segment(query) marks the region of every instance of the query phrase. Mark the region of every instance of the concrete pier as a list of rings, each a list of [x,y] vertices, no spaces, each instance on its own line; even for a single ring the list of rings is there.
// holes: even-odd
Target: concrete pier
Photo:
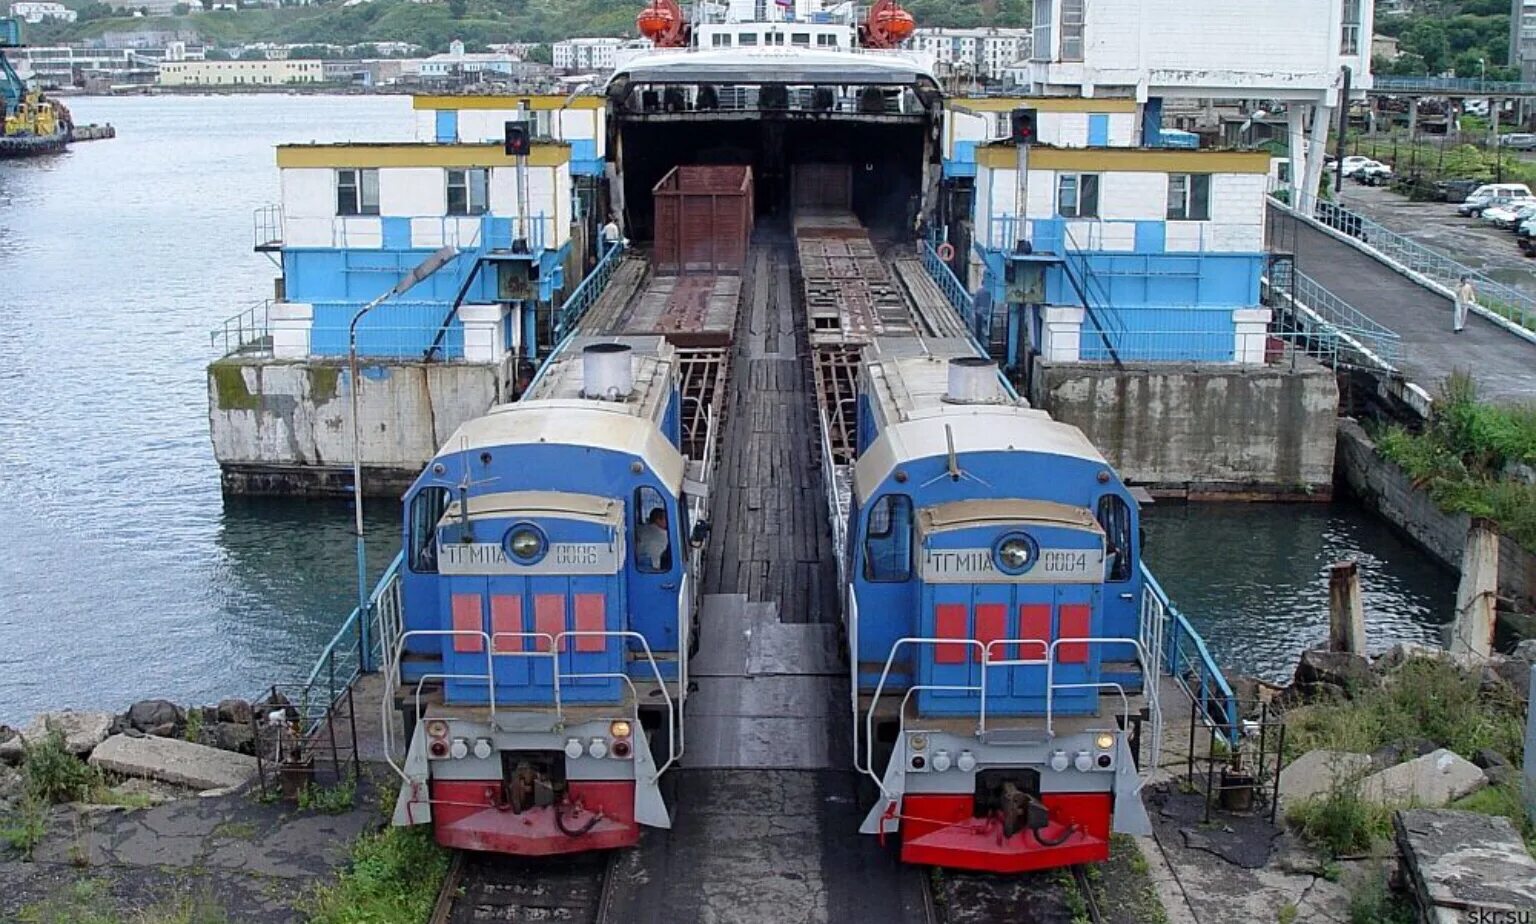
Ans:
[[[241,494],[290,495],[345,494],[351,491],[352,433],[349,374],[344,360],[316,359],[281,362],[267,357],[249,358],[236,355],[213,362],[208,372],[211,433],[225,492]],[[360,430],[365,494],[397,496],[418,474],[460,424],[482,414],[504,395],[510,369],[504,364],[454,362],[434,363],[369,360],[361,367]]]

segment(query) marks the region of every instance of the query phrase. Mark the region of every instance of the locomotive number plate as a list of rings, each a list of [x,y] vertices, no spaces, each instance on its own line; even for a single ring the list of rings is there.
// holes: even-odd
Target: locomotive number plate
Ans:
[[[924,549],[921,572],[923,580],[939,583],[1099,583],[1105,578],[1104,554],[1101,549],[1040,549],[1035,564],[1023,573],[1011,575],[997,569],[991,548],[968,548],[964,549]]]

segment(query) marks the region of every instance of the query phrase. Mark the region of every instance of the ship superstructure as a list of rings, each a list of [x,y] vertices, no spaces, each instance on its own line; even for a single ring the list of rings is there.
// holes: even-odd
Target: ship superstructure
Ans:
[[[0,101],[3,105],[3,120],[0,124],[0,158],[31,156],[63,151],[70,138],[71,119],[67,108],[30,87],[29,83],[15,68],[5,54],[5,49],[22,47],[19,18],[0,19]]]

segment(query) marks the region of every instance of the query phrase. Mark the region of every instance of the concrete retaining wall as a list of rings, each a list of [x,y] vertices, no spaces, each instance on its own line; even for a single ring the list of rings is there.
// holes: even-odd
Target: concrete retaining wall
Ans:
[[[1128,480],[1158,492],[1196,498],[1328,499],[1332,490],[1338,389],[1333,372],[1309,360],[1296,368],[1189,365],[1156,363],[1123,366],[1036,362],[1031,390],[1034,402],[1058,419],[1079,427]]]
[[[230,357],[209,366],[210,423],[215,455],[220,464],[225,491],[244,494],[326,494],[350,492],[352,451],[350,377],[344,362],[318,360],[284,361]],[[417,475],[462,422],[483,414],[497,400],[501,369],[491,364],[386,362],[368,361],[361,369],[361,449],[365,472],[365,493],[394,496]]]
[[[1394,463],[1382,457],[1361,426],[1353,420],[1340,421],[1338,445],[1338,482],[1371,509],[1453,570],[1459,571],[1470,520],[1468,514],[1443,512],[1424,490],[1417,488],[1409,475]],[[1522,611],[1536,611],[1536,557],[1508,537],[1500,537],[1499,594],[1514,601]]]

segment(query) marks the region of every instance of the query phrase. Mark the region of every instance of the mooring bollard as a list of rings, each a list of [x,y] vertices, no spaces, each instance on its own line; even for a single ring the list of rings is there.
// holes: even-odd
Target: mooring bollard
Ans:
[[[1330,619],[1329,651],[1363,654],[1365,650],[1365,630],[1361,589],[1358,565],[1354,560],[1334,563],[1330,569],[1329,585]]]

